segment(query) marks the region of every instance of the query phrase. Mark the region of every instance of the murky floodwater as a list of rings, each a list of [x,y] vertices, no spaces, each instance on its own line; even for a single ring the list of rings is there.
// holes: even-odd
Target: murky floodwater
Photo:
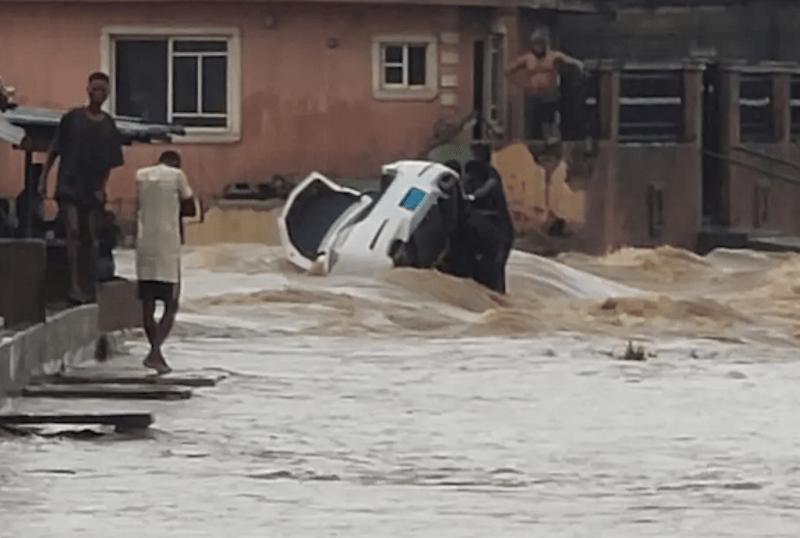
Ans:
[[[796,257],[725,253],[702,259],[671,251],[626,252],[601,260],[566,256],[569,265],[620,281],[614,282],[521,254],[512,260],[509,297],[498,297],[470,284],[427,272],[397,271],[371,279],[324,279],[297,275],[278,260],[273,249],[218,247],[191,252],[185,259],[184,313],[165,351],[176,370],[229,375],[215,388],[197,389],[192,399],[183,402],[103,403],[105,410],[153,410],[158,418],[150,438],[107,436],[96,440],[0,439],[0,536],[267,536],[462,537],[509,536],[710,537],[797,536],[800,531],[800,432],[795,411],[800,407],[800,363],[795,346],[794,294],[800,263]],[[617,360],[629,338],[643,345],[649,356],[644,363]],[[136,339],[119,363],[139,361],[146,348]],[[64,405],[56,402],[14,402],[19,409]],[[121,253],[122,274],[130,273],[130,253]],[[71,408],[100,407],[97,403],[75,402]]]

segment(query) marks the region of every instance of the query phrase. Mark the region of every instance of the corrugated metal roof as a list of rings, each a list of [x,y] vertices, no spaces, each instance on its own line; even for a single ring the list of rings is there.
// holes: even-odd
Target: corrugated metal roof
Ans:
[[[58,125],[64,112],[50,109],[27,107],[19,107],[0,114],[0,139],[18,145],[22,139],[19,134],[21,130],[24,138],[26,128],[51,128],[55,129]],[[153,140],[167,139],[172,135],[181,135],[185,134],[184,126],[140,122],[128,120],[115,119],[116,124],[126,144],[134,142],[149,142]]]
[[[25,135],[25,130],[8,122],[4,117],[2,113],[0,113],[0,140],[17,145],[21,143]]]

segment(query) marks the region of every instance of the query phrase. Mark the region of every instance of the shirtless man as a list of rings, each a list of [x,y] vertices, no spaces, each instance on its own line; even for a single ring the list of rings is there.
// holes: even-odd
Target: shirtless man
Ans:
[[[544,138],[550,141],[554,138],[553,128],[560,103],[559,78],[559,69],[565,65],[571,65],[583,71],[583,64],[578,60],[558,51],[554,51],[549,48],[549,40],[545,32],[537,31],[531,37],[532,49],[515,60],[506,71],[507,76],[515,75],[519,70],[524,70],[523,88],[525,95],[525,139],[531,140],[540,138],[540,130],[544,127]]]

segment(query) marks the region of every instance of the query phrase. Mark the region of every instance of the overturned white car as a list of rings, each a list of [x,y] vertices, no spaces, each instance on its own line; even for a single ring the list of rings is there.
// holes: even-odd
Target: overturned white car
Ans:
[[[312,173],[291,192],[279,220],[281,240],[289,261],[304,270],[317,274],[373,274],[377,271],[399,266],[426,268],[436,267],[452,274],[471,277],[501,292],[505,289],[504,275],[481,277],[483,266],[500,263],[504,269],[511,241],[499,240],[496,229],[484,215],[470,189],[470,181],[460,178],[459,169],[433,162],[405,160],[383,166],[378,191],[361,192],[338,184],[318,173]],[[500,210],[487,211],[503,216],[500,221],[509,222],[503,197]],[[492,193],[503,192],[499,180]]]
[[[421,161],[400,161],[383,167],[379,191],[363,192],[339,185],[318,173],[312,173],[291,192],[279,220],[281,239],[289,260],[301,269],[328,274],[364,274],[395,266],[401,253],[413,249],[415,259],[407,265],[431,266],[444,248],[447,234],[453,230],[448,221],[454,225],[460,196],[457,172],[441,164]]]

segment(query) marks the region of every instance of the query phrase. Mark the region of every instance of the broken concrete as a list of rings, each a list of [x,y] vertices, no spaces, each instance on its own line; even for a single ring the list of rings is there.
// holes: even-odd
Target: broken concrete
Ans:
[[[100,335],[98,328],[98,305],[85,305],[56,314],[45,323],[38,324],[26,330],[14,334],[6,341],[0,344],[0,408],[11,392],[21,390],[33,376],[52,374],[62,369],[85,361],[92,360],[96,341]]]

